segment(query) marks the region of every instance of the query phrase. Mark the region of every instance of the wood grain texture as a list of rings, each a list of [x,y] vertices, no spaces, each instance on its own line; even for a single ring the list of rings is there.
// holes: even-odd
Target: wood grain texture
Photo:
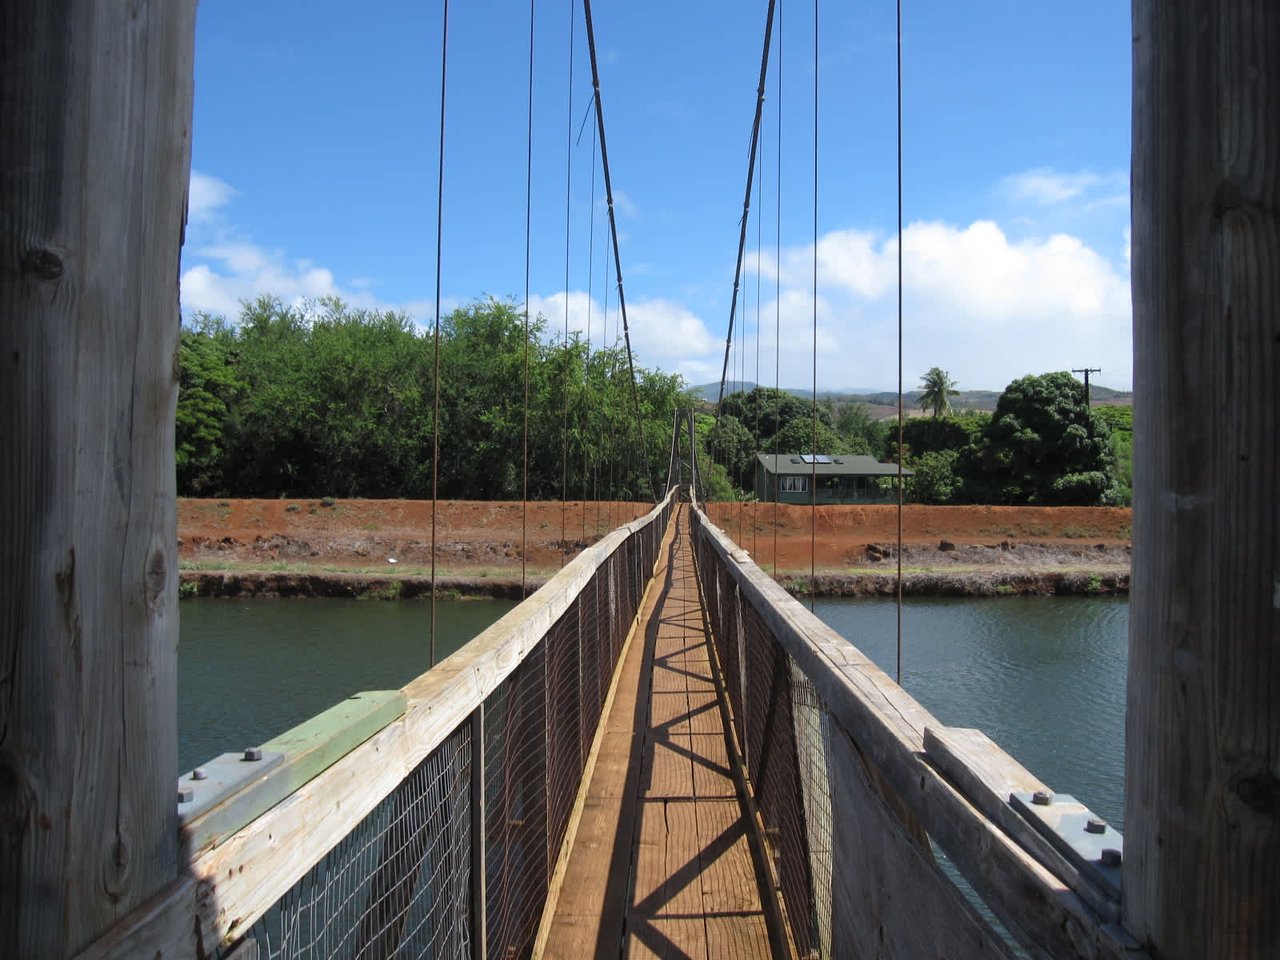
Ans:
[[[734,559],[736,546],[698,510],[694,534],[704,538],[744,598],[756,611],[826,704],[832,720],[850,735],[877,779],[942,848],[997,915],[1037,957],[1112,957],[1128,955],[1129,944],[1118,931],[1011,839],[924,759],[924,727],[941,725],[867,657],[814,616],[751,561]]]
[[[942,873],[929,850],[903,824],[874,785],[849,737],[837,728],[831,732],[829,747],[833,813],[832,954],[835,958],[871,957],[907,960],[923,957],[974,958],[1013,958],[1013,953]]]
[[[1132,209],[1135,423],[1134,516],[1127,729],[1124,923],[1162,959],[1280,957],[1280,481],[1280,6],[1271,0],[1134,0]]]
[[[1085,900],[1102,918],[1115,921],[1119,919],[1119,902],[1086,878],[1022,816],[1008,803],[1012,792],[1032,793],[1050,788],[1022,766],[979,730],[960,728],[929,728],[925,729],[924,744],[929,760],[953,782],[971,803],[1018,842],[1023,848]]]
[[[734,782],[723,775],[728,769],[725,732],[713,699],[700,722],[705,732],[688,733],[689,687],[705,688],[714,699],[714,685],[689,546],[687,515],[677,514],[674,541],[662,548],[670,563],[658,572],[660,585],[643,613],[644,644],[633,644],[622,671],[617,700],[607,717],[600,762],[595,766],[584,811],[544,955],[549,957],[684,956],[704,958],[765,956],[770,954],[770,933],[762,905],[759,871],[748,842],[748,826]],[[602,762],[609,751],[615,755],[612,763]]]
[[[125,5],[94,0],[9,0],[0,7],[0,376],[0,650],[0,956],[68,957],[177,878],[179,865],[174,780],[176,748],[177,567],[173,420],[176,398],[179,257],[189,168],[195,0],[141,0]]]

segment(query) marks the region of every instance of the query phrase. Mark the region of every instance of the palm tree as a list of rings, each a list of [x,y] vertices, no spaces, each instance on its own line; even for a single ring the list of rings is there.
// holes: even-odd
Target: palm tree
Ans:
[[[957,395],[956,382],[951,379],[949,373],[935,366],[926,373],[922,379],[919,403],[922,410],[931,411],[934,419],[950,414],[952,409],[949,397]]]

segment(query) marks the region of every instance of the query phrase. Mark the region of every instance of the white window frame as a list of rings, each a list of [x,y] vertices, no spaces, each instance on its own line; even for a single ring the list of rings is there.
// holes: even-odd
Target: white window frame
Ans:
[[[780,492],[785,493],[805,493],[808,489],[808,477],[802,476],[797,476],[785,475],[780,478],[781,482]]]

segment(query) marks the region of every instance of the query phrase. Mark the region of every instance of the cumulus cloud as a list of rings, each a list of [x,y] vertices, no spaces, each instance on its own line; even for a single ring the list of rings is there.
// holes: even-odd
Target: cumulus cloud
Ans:
[[[1127,388],[1131,383],[1129,236],[1113,261],[1068,231],[1012,238],[998,222],[981,218],[965,225],[935,221],[912,222],[904,232],[904,373],[909,389],[931,365],[948,369],[964,389],[998,389],[1023,374],[1088,365],[1104,369],[1097,382]],[[390,304],[377,298],[375,278],[340,279],[333,269],[258,244],[228,224],[237,192],[215,177],[192,175],[192,222],[181,280],[183,309],[237,316],[240,302],[268,291],[289,303],[333,294],[356,306],[404,309],[421,323],[429,323],[435,307],[429,299]],[[817,380],[820,388],[891,389],[897,382],[897,238],[873,230],[831,230],[818,239]],[[761,279],[765,301],[757,312],[754,301],[738,313],[739,329],[730,361],[730,377],[773,384],[775,364],[783,387],[805,387],[812,381],[814,357],[813,246],[749,251],[747,268]],[[679,373],[693,384],[719,381],[724,349],[724,314],[709,319],[678,298],[652,297],[628,302],[632,345],[639,364]],[[578,290],[530,297],[530,309],[547,317],[547,339],[559,338],[568,314],[568,329],[599,346],[621,335],[617,306],[612,302],[607,318],[601,302]],[[1080,183],[1038,187],[1041,197],[1062,196]]]
[[[1128,176],[1122,172],[1099,173],[1092,171],[1062,172],[1047,168],[1038,168],[1008,176],[1001,181],[1001,191],[1016,202],[1028,202],[1043,206],[1053,205],[1080,199],[1099,191],[1105,191],[1108,195],[1103,202],[1114,202],[1118,190],[1127,192]],[[1122,194],[1119,199],[1127,199]]]
[[[188,195],[188,233],[180,282],[181,303],[185,314],[204,312],[234,318],[239,314],[240,303],[268,292],[289,304],[326,296],[337,296],[356,307],[404,309],[417,318],[431,315],[432,306],[419,301],[404,306],[381,302],[372,291],[375,282],[369,277],[354,278],[348,286],[340,285],[332,271],[308,260],[287,257],[282,251],[269,249],[245,238],[229,221],[226,210],[238,194],[225,180],[192,170]]]
[[[213,220],[218,210],[227,204],[235,195],[235,191],[229,184],[215,177],[193,170],[190,175],[188,197],[188,219],[190,223],[208,223]]]
[[[1105,368],[1100,382],[1129,386],[1131,363],[1130,302],[1127,269],[1121,270],[1077,237],[1063,233],[1014,241],[993,221],[979,220],[965,227],[939,222],[913,223],[904,232],[904,362],[907,384],[914,385],[919,373],[935,365],[948,369],[964,387],[998,389],[1020,375],[1088,364]],[[821,296],[818,385],[830,387],[891,386],[896,380],[896,239],[861,231],[834,231],[818,239],[819,291]],[[775,256],[768,250],[754,260],[781,286],[793,318],[810,299],[813,246],[783,250],[780,271],[770,266]],[[790,363],[786,341],[798,339],[812,350],[811,321],[784,318],[781,358],[783,384],[808,383],[813,373]]]
[[[703,319],[683,304],[669,299],[653,298],[628,302],[627,318],[633,352],[639,364],[681,373],[690,378],[710,364],[707,355],[716,351],[717,343]],[[568,307],[568,327],[571,334],[587,335],[589,322],[592,342],[597,345],[613,342],[615,336],[621,338],[620,318],[616,305],[611,305],[607,319],[601,303],[583,291],[559,292],[546,296],[530,295],[530,312],[547,318],[547,335],[557,339],[565,326],[566,303]]]

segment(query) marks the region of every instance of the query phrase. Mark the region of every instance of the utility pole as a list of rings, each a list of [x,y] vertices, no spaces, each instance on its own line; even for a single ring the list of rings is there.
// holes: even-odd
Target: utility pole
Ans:
[[[1087,409],[1090,405],[1090,388],[1089,384],[1090,378],[1090,374],[1094,372],[1101,372],[1101,368],[1073,368],[1071,372],[1079,373],[1083,374],[1084,384],[1084,394]]]

